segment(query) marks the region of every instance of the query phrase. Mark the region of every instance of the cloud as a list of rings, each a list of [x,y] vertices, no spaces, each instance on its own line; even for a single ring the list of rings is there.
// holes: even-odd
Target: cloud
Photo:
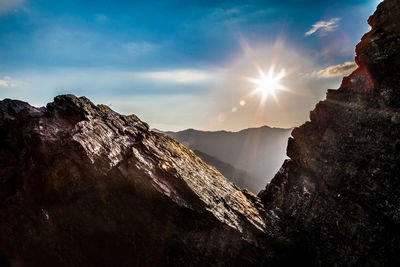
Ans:
[[[328,32],[334,31],[338,26],[338,24],[341,19],[342,18],[333,18],[328,21],[319,21],[314,24],[313,24],[311,29],[305,33],[305,36],[309,36],[317,32],[318,31],[320,35],[321,36],[325,35]]]
[[[173,70],[171,71],[146,72],[135,74],[137,75],[144,78],[149,79],[164,80],[162,81],[177,83],[193,83],[202,82],[210,79],[211,77],[208,73],[196,70]]]
[[[86,96],[96,103],[111,104],[111,108],[124,114],[135,114],[155,128],[170,130],[180,130],[191,128],[209,129],[208,124],[209,118],[215,116],[209,106],[214,100],[206,93],[210,87],[210,83],[206,82],[198,83],[176,83],[160,81],[155,83],[153,79],[144,79],[141,72],[133,72],[129,70],[86,68],[59,68],[61,69],[31,70],[26,70],[8,74],[13,82],[17,82],[16,88],[0,86],[0,99],[7,98],[18,99],[29,102],[31,105],[40,107],[51,101],[55,95],[71,93],[80,96]],[[1,74],[0,79],[8,83],[12,81],[5,79]]]
[[[318,77],[328,78],[335,77],[350,73],[351,72],[357,68],[357,66],[355,62],[349,61],[342,64],[334,65],[335,66],[330,66],[321,70],[316,73]]]
[[[23,3],[25,1],[23,0],[1,0],[0,3],[0,15],[8,12],[12,10],[17,6]]]
[[[163,98],[166,96],[175,96],[179,95],[198,96],[204,93],[209,87],[212,79],[202,82],[193,82],[189,83],[190,77],[177,77],[189,82],[166,82],[166,80],[156,80],[145,76],[146,72],[142,72],[124,69],[96,68],[53,68],[55,69],[35,70],[27,70],[10,73],[11,78],[0,76],[1,83],[0,88],[0,99],[7,98],[23,99],[33,103],[42,105],[49,101],[56,95],[70,93],[78,95],[84,95],[90,98],[102,96],[106,98],[113,96],[118,96],[122,98],[129,96],[147,96],[150,98]]]
[[[4,80],[0,80],[0,86],[3,87],[8,87],[8,83]]]
[[[0,87],[16,87],[16,83],[13,81],[12,81],[10,77],[6,76],[4,77],[2,78],[4,79],[0,79]]]

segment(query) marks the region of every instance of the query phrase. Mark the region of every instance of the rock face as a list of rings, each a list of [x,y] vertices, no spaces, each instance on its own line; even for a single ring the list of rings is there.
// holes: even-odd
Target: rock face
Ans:
[[[24,102],[6,99],[0,102],[0,252],[1,266],[127,266],[246,265],[261,265],[270,254],[267,242],[269,231],[265,225],[266,214],[257,197],[232,185],[215,169],[202,162],[193,152],[166,135],[154,133],[148,130],[148,125],[134,116],[123,116],[102,105],[97,106],[84,97],[78,98],[71,95],[59,96],[45,108],[35,108]]]
[[[288,144],[287,153],[289,157],[275,177],[259,195],[268,211],[278,217],[282,235],[293,242],[295,249],[302,247],[310,265],[325,266],[397,266],[400,260],[400,84],[400,0],[386,0],[378,6],[376,13],[367,20],[373,29],[362,38],[356,48],[358,69],[343,80],[341,87],[337,90],[328,90],[326,100],[319,103],[310,114],[310,121],[294,130]]]

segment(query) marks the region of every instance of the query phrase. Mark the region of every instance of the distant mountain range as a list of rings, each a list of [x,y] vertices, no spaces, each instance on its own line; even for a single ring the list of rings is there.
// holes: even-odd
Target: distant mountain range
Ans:
[[[218,131],[201,131],[192,129],[176,132],[169,131],[164,133],[174,138],[194,151],[202,160],[218,169],[223,175],[240,187],[246,188],[255,193],[257,193],[265,187],[267,181],[271,180],[282,164],[286,156],[286,151],[287,141],[292,129],[270,128],[272,127],[265,126],[258,128],[249,128],[238,132]]]

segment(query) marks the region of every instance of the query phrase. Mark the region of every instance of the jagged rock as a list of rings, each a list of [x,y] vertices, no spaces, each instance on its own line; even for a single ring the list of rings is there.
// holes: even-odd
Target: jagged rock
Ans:
[[[281,228],[281,234],[295,244],[290,248],[296,250],[302,248],[309,265],[326,266],[397,266],[400,260],[400,83],[400,0],[386,0],[378,6],[376,13],[367,20],[373,29],[362,38],[356,48],[358,69],[343,80],[341,87],[337,90],[328,90],[326,101],[319,102],[310,115],[310,121],[294,130],[288,144],[287,153],[289,157],[275,177],[259,195],[268,211],[276,216]]]
[[[257,197],[232,185],[215,169],[205,164],[190,150],[166,135],[150,132],[147,124],[141,121],[135,116],[122,116],[103,105],[96,106],[85,97],[78,98],[72,95],[57,96],[46,108],[35,108],[24,102],[6,99],[0,102],[0,257],[2,265],[21,266],[110,266],[239,265],[261,265],[271,254],[267,241],[270,232],[265,223],[266,215],[262,205]]]

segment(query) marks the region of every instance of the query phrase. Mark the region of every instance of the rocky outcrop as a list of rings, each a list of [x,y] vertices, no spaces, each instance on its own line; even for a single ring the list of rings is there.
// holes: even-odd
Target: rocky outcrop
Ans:
[[[267,242],[271,228],[266,227],[266,214],[258,198],[247,191],[242,191],[230,183],[214,168],[208,166],[191,151],[168,136],[149,131],[148,125],[134,116],[122,116],[103,105],[96,106],[85,97],[78,98],[72,95],[57,96],[46,108],[35,108],[24,102],[6,99],[0,102],[0,253],[1,265],[20,266],[147,266],[252,265],[262,265],[265,260],[272,255]]]
[[[289,157],[275,177],[259,195],[268,211],[277,216],[282,235],[293,243],[292,249],[297,250],[301,247],[309,265],[326,266],[397,266],[400,260],[400,93],[400,0],[386,0],[378,6],[376,13],[368,21],[372,28],[362,39],[356,48],[358,69],[343,80],[341,87],[337,90],[328,90],[326,100],[319,103],[310,114],[310,121],[294,130],[288,144],[287,153]]]

